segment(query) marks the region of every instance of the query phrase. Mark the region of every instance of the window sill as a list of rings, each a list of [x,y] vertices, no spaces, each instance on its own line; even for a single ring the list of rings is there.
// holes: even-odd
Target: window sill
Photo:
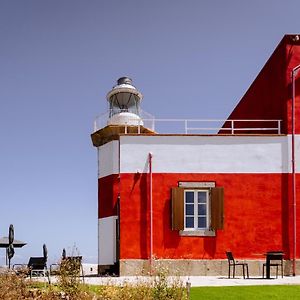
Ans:
[[[211,230],[205,229],[207,230],[203,229],[205,230],[183,230],[179,231],[180,236],[208,236],[212,237],[216,236],[215,230]]]

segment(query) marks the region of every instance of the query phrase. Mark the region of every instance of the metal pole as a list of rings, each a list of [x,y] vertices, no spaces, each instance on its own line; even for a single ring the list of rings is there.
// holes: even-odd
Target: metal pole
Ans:
[[[281,120],[278,120],[278,134],[281,134]]]
[[[292,150],[292,156],[291,160],[292,164],[292,189],[293,211],[293,276],[297,275],[296,274],[296,253],[297,245],[296,247],[297,242],[296,213],[296,182],[295,161],[295,76],[297,71],[300,67],[300,65],[297,65],[297,66],[293,68],[292,73],[292,146],[291,144]]]
[[[188,300],[190,300],[190,296],[191,282],[187,281],[186,284],[187,296]]]
[[[150,180],[149,184],[150,204],[150,275],[152,275],[153,267],[153,215],[152,190],[152,153],[150,152],[148,157],[149,163],[149,172]]]

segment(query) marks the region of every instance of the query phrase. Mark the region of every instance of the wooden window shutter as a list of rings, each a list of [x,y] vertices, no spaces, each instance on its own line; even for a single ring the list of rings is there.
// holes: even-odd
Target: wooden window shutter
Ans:
[[[172,188],[172,230],[183,230],[184,228],[184,189],[182,188]]]
[[[217,229],[223,229],[224,227],[224,188],[222,187],[211,188],[211,225],[212,229],[216,230]]]

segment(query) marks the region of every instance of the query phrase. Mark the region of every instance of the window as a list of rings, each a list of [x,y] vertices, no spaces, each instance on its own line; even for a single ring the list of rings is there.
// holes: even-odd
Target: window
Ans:
[[[202,188],[203,185],[198,184],[201,188],[190,187],[187,183],[187,187],[180,187],[172,188],[172,230],[179,230],[182,235],[214,235],[216,229],[223,229],[224,217],[224,189],[221,187],[209,187]]]
[[[209,204],[209,190],[184,190],[184,230],[188,229],[189,230],[205,229],[209,229],[210,223],[210,218],[209,213],[210,209]]]

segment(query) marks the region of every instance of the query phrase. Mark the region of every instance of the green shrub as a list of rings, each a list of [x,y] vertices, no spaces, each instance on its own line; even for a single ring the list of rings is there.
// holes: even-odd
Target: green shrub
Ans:
[[[79,259],[64,259],[62,260],[61,261],[58,276],[58,282],[62,289],[68,293],[68,294],[72,294],[78,292],[80,281],[80,273],[81,263]]]
[[[180,300],[187,299],[187,295],[186,290],[183,284],[183,283],[178,276],[170,277],[168,277],[168,270],[166,269],[160,269],[154,274],[154,278],[152,286],[152,291],[153,299],[171,299]]]

